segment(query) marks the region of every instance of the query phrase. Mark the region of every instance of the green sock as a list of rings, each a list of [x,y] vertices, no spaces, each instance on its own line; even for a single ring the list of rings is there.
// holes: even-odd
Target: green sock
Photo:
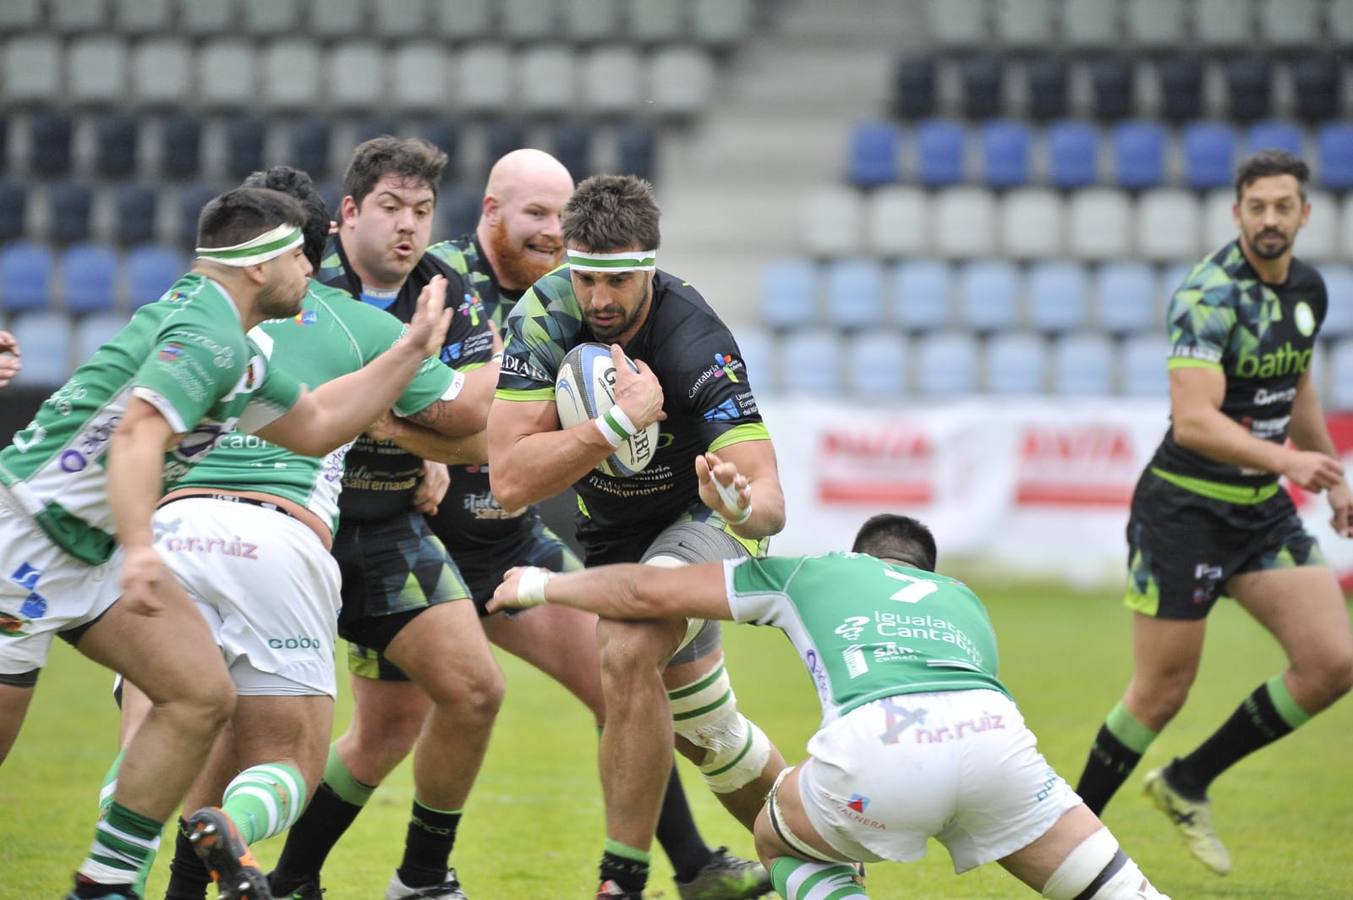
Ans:
[[[791,857],[778,857],[772,863],[770,872],[774,889],[786,900],[807,900],[810,896],[817,900],[846,900],[850,898],[867,898],[864,888],[858,883],[856,869],[849,864],[812,862]]]
[[[126,753],[125,746],[116,756],[103,777],[99,795],[99,814],[100,818],[104,817],[112,805],[116,790],[119,770]]]
[[[282,832],[294,824],[303,809],[306,792],[304,780],[299,771],[292,766],[280,763],[271,763],[253,766],[240,773],[226,788],[223,797],[222,809],[234,822],[245,842],[250,844]]]
[[[132,884],[138,879],[140,870],[152,862],[157,851],[163,824],[126,808],[114,800],[110,805],[106,816],[99,820],[89,854],[78,870],[80,874],[99,884]]]

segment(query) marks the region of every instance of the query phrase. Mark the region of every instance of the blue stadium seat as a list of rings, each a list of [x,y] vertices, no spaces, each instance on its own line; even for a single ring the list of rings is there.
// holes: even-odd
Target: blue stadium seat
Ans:
[[[979,333],[1003,332],[1013,329],[1019,316],[1020,277],[1017,265],[1003,260],[980,259],[960,267],[958,282],[960,325],[967,330]]]
[[[841,357],[839,336],[829,329],[809,329],[792,333],[782,342],[782,379],[786,392],[837,399],[841,391],[841,378],[839,367]]]
[[[1203,115],[1203,81],[1204,71],[1202,61],[1195,56],[1178,56],[1160,61],[1157,69],[1160,99],[1159,114],[1166,121],[1176,124],[1199,118]]]
[[[71,166],[72,131],[73,127],[71,116],[63,111],[42,110],[33,113],[30,119],[29,169],[36,174],[45,177],[60,177],[69,173]]]
[[[988,340],[986,348],[986,392],[999,395],[1033,395],[1043,393],[1047,353],[1046,342],[1038,336],[1027,332],[1009,332],[993,336]]]
[[[993,188],[1017,187],[1029,183],[1029,160],[1032,137],[1028,126],[1022,122],[1011,120],[993,120],[984,124],[981,130],[981,140],[983,151],[983,176],[986,183]]]
[[[149,184],[126,182],[115,187],[114,204],[116,223],[115,240],[124,245],[131,245],[153,241],[157,236],[158,193]]]
[[[1233,127],[1224,124],[1204,121],[1191,123],[1183,129],[1181,138],[1185,184],[1196,191],[1230,185],[1234,177],[1236,136]]]
[[[1343,411],[1353,411],[1353,339],[1346,339],[1333,344],[1328,363],[1330,388],[1326,405],[1327,409]]]
[[[419,130],[422,137],[435,145],[447,154],[448,160],[442,177],[446,183],[460,178],[462,134],[458,122],[452,118],[444,116],[433,116],[424,120]]]
[[[1094,184],[1098,179],[1098,134],[1094,126],[1080,121],[1063,120],[1051,124],[1047,130],[1048,174],[1049,181],[1053,186],[1063,189],[1073,189]]]
[[[44,245],[27,241],[19,241],[0,248],[0,310],[12,312],[23,312],[45,309],[49,304],[51,292],[51,278],[54,265],[51,251]]]
[[[267,123],[262,119],[252,115],[244,114],[231,117],[226,123],[226,173],[233,178],[242,178],[255,171],[264,169],[264,148],[267,131]]]
[[[918,340],[916,378],[918,393],[931,398],[956,397],[972,393],[977,386],[978,350],[976,340],[969,334],[957,332],[945,332],[922,336]]]
[[[1328,308],[1320,332],[1321,337],[1335,339],[1353,337],[1353,266],[1346,264],[1328,264],[1320,267],[1325,281],[1329,302]]]
[[[302,117],[292,122],[289,129],[289,149],[288,164],[308,173],[316,181],[322,181],[328,177],[330,170],[332,131],[329,121],[318,117]]]
[[[904,56],[898,59],[893,72],[891,108],[894,115],[905,120],[912,121],[932,117],[936,111],[936,84],[937,64],[933,59]]]
[[[166,116],[161,123],[161,148],[160,169],[163,174],[172,177],[184,177],[195,176],[201,168],[202,123],[198,118],[190,113],[179,111]]]
[[[949,265],[938,260],[906,260],[897,264],[893,276],[893,292],[894,320],[908,331],[935,331],[951,325],[950,299],[953,293],[953,272]]]
[[[525,125],[517,120],[498,119],[490,123],[486,133],[487,159],[491,163],[507,153],[528,145]]]
[[[864,258],[850,258],[830,261],[826,266],[825,277],[826,320],[839,329],[847,331],[874,329],[881,326],[884,318],[884,282],[882,266],[877,260]]]
[[[98,118],[95,127],[95,170],[99,175],[117,178],[126,177],[135,171],[137,163],[137,148],[139,128],[139,120],[133,115],[121,113],[110,113]]]
[[[908,355],[908,341],[904,334],[888,330],[878,330],[856,336],[851,341],[845,357],[849,385],[854,396],[876,402],[896,401],[907,394],[906,368]]]
[[[441,227],[437,234],[456,237],[474,232],[482,209],[482,193],[461,185],[441,189],[438,198],[436,216]]]
[[[1234,59],[1225,64],[1225,75],[1227,87],[1229,118],[1233,121],[1245,123],[1252,122],[1268,117],[1272,111],[1272,94],[1273,72],[1272,64],[1263,57],[1253,56]]]
[[[72,371],[71,363],[70,320],[61,312],[39,311],[16,316],[9,326],[23,352],[23,367],[13,382],[17,385],[55,387],[65,381]]]
[[[1132,66],[1124,59],[1108,56],[1093,60],[1089,66],[1093,100],[1093,115],[1101,121],[1118,121],[1130,115],[1135,105],[1135,98]]]
[[[197,225],[199,216],[203,207],[220,192],[214,186],[195,182],[180,189],[178,200],[178,237],[180,245],[190,249],[196,247]]]
[[[592,174],[591,157],[591,129],[584,125],[576,122],[564,122],[552,128],[551,140],[553,155],[565,166],[576,181],[580,181]]]
[[[1121,366],[1121,388],[1124,395],[1136,397],[1167,397],[1169,392],[1167,362],[1170,350],[1169,340],[1162,334],[1145,333],[1128,337],[1123,344]]]
[[[50,184],[47,195],[50,214],[49,235],[54,242],[65,244],[87,240],[90,233],[90,217],[92,202],[92,189],[87,182],[72,180],[64,180]]]
[[[1339,58],[1326,55],[1310,55],[1295,61],[1292,66],[1296,117],[1306,122],[1324,122],[1335,118],[1342,104],[1342,76]]]
[[[618,163],[616,171],[620,174],[634,174],[651,181],[655,180],[656,170],[657,135],[653,126],[640,122],[636,122],[620,126],[616,135]]]
[[[351,139],[354,146],[376,137],[399,134],[398,122],[392,117],[382,114],[375,114],[360,117],[353,124]]]
[[[1107,337],[1098,333],[1080,333],[1061,337],[1055,341],[1051,361],[1051,387],[1054,394],[1065,396],[1104,396],[1112,393],[1114,366],[1113,346]]]
[[[1158,274],[1155,293],[1158,300],[1160,309],[1166,310],[1175,292],[1183,283],[1197,263],[1196,258],[1163,265]],[[1158,319],[1151,324],[1153,328],[1160,328],[1164,319]]]
[[[1112,334],[1125,334],[1150,330],[1158,320],[1155,313],[1156,277],[1151,266],[1140,261],[1104,263],[1095,274],[1095,296],[1097,304],[1097,322],[1100,329]]]
[[[931,187],[939,187],[955,184],[963,180],[964,171],[965,143],[964,129],[958,123],[948,120],[932,119],[920,123],[916,129],[917,175],[921,184]]]
[[[123,265],[125,294],[132,309],[158,300],[187,269],[188,260],[174,250],[156,244],[148,244],[132,248],[127,254]]]
[[[1035,121],[1046,122],[1062,118],[1068,114],[1069,78],[1067,61],[1056,57],[1044,56],[1030,60],[1027,67],[1028,96],[1028,115]]]
[[[1337,121],[1328,123],[1320,127],[1317,137],[1319,152],[1319,180],[1325,187],[1332,190],[1341,191],[1353,188],[1353,124],[1346,121]],[[1345,241],[1350,238],[1346,234]]]
[[[816,267],[807,259],[790,258],[774,260],[762,268],[758,311],[759,321],[769,328],[778,331],[792,330],[813,324],[817,318],[817,295],[818,275]]]
[[[1251,126],[1247,133],[1246,152],[1251,153],[1264,149],[1281,149],[1298,156],[1304,156],[1304,135],[1301,127],[1289,122],[1272,120],[1257,123]]]
[[[7,178],[0,181],[0,245],[19,239],[25,232],[25,223],[28,201],[28,188],[22,181]]]
[[[70,246],[62,256],[60,265],[63,305],[66,312],[74,314],[109,311],[114,307],[118,267],[116,255],[110,248],[99,244],[83,243]]]
[[[1116,180],[1120,186],[1133,190],[1138,190],[1157,186],[1164,182],[1164,162],[1167,138],[1163,127],[1156,122],[1144,121],[1122,122],[1113,129],[1113,140]]]
[[[1088,318],[1089,298],[1089,280],[1084,267],[1074,262],[1051,261],[1036,263],[1030,267],[1026,289],[1030,324],[1041,333],[1060,333],[1079,330],[1085,327]]]
[[[738,353],[742,358],[747,376],[757,396],[762,397],[778,392],[780,388],[779,378],[776,363],[776,336],[764,328],[756,327],[742,327],[737,330],[735,338]]]
[[[855,125],[850,132],[847,165],[847,180],[857,187],[868,188],[896,182],[899,178],[899,164],[901,137],[897,127],[887,122],[862,122]]]
[[[965,116],[971,119],[980,120],[992,118],[1000,114],[1003,106],[1004,80],[1004,65],[1001,59],[992,55],[980,54],[964,60],[960,63],[960,74],[963,86],[963,109]]]
[[[77,364],[85,362],[106,343],[110,340],[127,324],[129,317],[126,313],[116,312],[104,312],[81,316],[75,324],[73,336],[74,353]]]

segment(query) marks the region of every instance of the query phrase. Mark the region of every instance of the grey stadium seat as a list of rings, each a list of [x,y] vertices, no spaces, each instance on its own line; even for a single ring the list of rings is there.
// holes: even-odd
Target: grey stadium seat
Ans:
[[[67,53],[67,93],[72,102],[78,104],[112,104],[125,102],[127,92],[128,72],[127,46],[120,37],[95,36],[82,38],[73,41]]]
[[[192,73],[192,54],[189,44],[185,40],[169,37],[156,37],[141,41],[135,49],[132,62],[132,97],[137,102],[152,106],[186,104],[191,97]]]
[[[927,6],[930,38],[942,47],[953,48],[967,48],[985,44],[989,38],[985,3],[981,0],[929,0]]]
[[[346,38],[360,33],[366,24],[364,16],[366,5],[362,0],[310,0],[309,7],[303,15],[309,29],[316,37],[327,38]]]
[[[108,25],[107,8],[104,0],[49,0],[49,26],[54,30],[66,33],[104,31]]]
[[[652,55],[649,84],[656,111],[665,116],[684,117],[697,115],[706,107],[713,92],[714,72],[713,62],[706,52],[690,47],[670,47],[659,50]]]
[[[929,200],[925,191],[915,187],[891,185],[878,189],[866,200],[867,234],[868,242],[875,252],[886,257],[909,257],[923,255],[930,247],[930,231]]]
[[[1054,190],[1042,188],[1021,188],[1009,191],[1001,201],[999,242],[1004,254],[1020,259],[1034,259],[1062,255],[1065,247],[1065,218],[1063,200]]]
[[[1138,202],[1136,221],[1136,249],[1139,257],[1154,261],[1165,261],[1196,256],[1201,252],[1202,217],[1198,202],[1192,192],[1170,188],[1156,188],[1143,192]]]
[[[578,42],[594,42],[619,38],[621,16],[619,0],[569,0],[564,6],[563,32],[570,40]]]
[[[290,33],[300,30],[301,18],[301,7],[300,0],[241,0],[240,18],[245,32],[267,38],[284,36]]]
[[[460,41],[482,38],[489,35],[492,29],[491,0],[434,0],[433,11],[433,26],[438,36]]]
[[[42,18],[42,10],[39,0],[5,0],[0,6],[0,32],[20,32],[35,29],[40,25]]]
[[[1202,223],[1202,241],[1205,252],[1211,252],[1236,237],[1237,229],[1232,210],[1235,201],[1234,192],[1231,188],[1217,188],[1207,193],[1203,200]]]
[[[1024,50],[1050,46],[1053,41],[1052,23],[1053,19],[1052,0],[1005,0],[996,4],[994,11],[997,37],[1004,45],[1013,49]]]
[[[406,38],[426,35],[430,20],[425,0],[400,0],[396,2],[385,1],[371,4],[372,28],[375,35],[382,38]]]
[[[933,207],[935,216],[933,224],[936,251],[943,256],[953,258],[988,256],[995,252],[996,225],[997,219],[995,198],[991,191],[977,187],[959,187],[940,191]]]
[[[458,82],[461,105],[465,111],[473,113],[496,113],[512,105],[515,94],[515,67],[505,46],[497,44],[474,44],[458,55]]]
[[[1338,44],[1346,45],[1353,44],[1353,0],[1330,0],[1327,16],[1327,25],[1330,38]]]
[[[528,42],[550,38],[558,24],[559,10],[557,0],[502,0],[499,6],[502,32],[509,40]]]
[[[120,33],[130,35],[149,34],[166,31],[170,28],[171,14],[171,0],[112,0],[113,29]]]
[[[323,72],[320,52],[316,43],[308,38],[298,37],[280,39],[272,42],[263,52],[263,100],[269,108],[305,111],[310,109],[321,99]]]
[[[1199,43],[1205,47],[1229,48],[1249,46],[1255,39],[1252,0],[1195,0],[1194,31]]]
[[[445,110],[451,96],[449,80],[450,64],[444,43],[436,41],[405,42],[393,53],[392,68],[392,97],[400,109],[425,111]]]
[[[1321,15],[1323,3],[1318,0],[1260,0],[1259,19],[1261,33],[1271,45],[1285,49],[1294,49],[1319,43],[1321,35]]]
[[[1174,0],[1126,0],[1126,28],[1128,36],[1137,47],[1152,50],[1163,50],[1185,46],[1187,39],[1185,16],[1187,4]]]
[[[61,87],[61,54],[58,42],[51,36],[39,34],[16,36],[6,44],[3,61],[3,90],[6,101],[17,103],[48,103],[57,100]]]
[[[1297,237],[1296,252],[1302,259],[1310,261],[1322,261],[1339,259],[1341,253],[1339,216],[1340,210],[1339,203],[1333,195],[1323,190],[1314,189],[1306,191],[1311,207],[1310,218]],[[1353,240],[1353,234],[1345,228],[1342,239],[1346,244]]]
[[[687,25],[685,4],[671,0],[622,0],[627,33],[641,42],[658,44],[682,39]]]
[[[843,186],[829,186],[810,191],[804,201],[802,227],[803,246],[811,255],[828,257],[845,255],[856,252],[861,245],[861,202],[859,192]]]
[[[197,99],[200,104],[209,107],[241,108],[253,105],[257,100],[256,83],[257,69],[253,44],[242,39],[220,38],[205,43],[198,55]]]
[[[728,46],[745,39],[751,32],[754,9],[751,0],[690,0],[691,32],[695,39],[703,43],[718,47]]]
[[[608,44],[595,49],[588,54],[582,65],[582,94],[590,110],[604,115],[636,112],[647,91],[642,61],[636,48],[616,44]]]
[[[561,44],[535,44],[517,55],[521,81],[521,104],[528,113],[547,116],[561,114],[576,103],[578,95],[577,64],[572,48]]]
[[[371,110],[383,105],[386,101],[384,70],[385,57],[379,44],[372,41],[354,40],[339,43],[329,52],[328,69],[329,103],[338,108],[348,110]]]
[[[224,34],[233,30],[238,25],[238,13],[234,0],[180,0],[179,29],[191,35],[202,36]]]
[[[1118,18],[1118,5],[1116,0],[1065,0],[1062,17],[1062,36],[1066,44],[1075,49],[1101,48],[1113,45],[1121,39],[1121,33]]]
[[[1069,203],[1067,224],[1068,246],[1072,255],[1080,259],[1099,260],[1128,256],[1131,250],[1132,226],[1132,211],[1127,196],[1119,191],[1107,188],[1091,188],[1074,193]]]

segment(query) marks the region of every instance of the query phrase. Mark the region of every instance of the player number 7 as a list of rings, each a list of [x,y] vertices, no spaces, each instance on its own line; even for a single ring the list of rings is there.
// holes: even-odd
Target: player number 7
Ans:
[[[923,598],[938,590],[938,584],[899,573],[885,570],[884,575],[907,584],[895,593],[891,595],[889,599],[905,603],[917,603]]]

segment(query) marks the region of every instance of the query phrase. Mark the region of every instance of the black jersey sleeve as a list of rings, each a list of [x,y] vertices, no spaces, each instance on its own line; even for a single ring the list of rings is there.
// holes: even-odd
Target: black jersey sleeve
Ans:
[[[678,374],[664,390],[678,391],[676,396],[667,398],[669,403],[685,411],[694,422],[707,449],[715,451],[725,446],[747,440],[765,440],[769,437],[761,417],[745,362],[733,336],[726,326],[712,315],[696,314],[687,319],[680,331],[681,341],[668,344],[671,370]]]

